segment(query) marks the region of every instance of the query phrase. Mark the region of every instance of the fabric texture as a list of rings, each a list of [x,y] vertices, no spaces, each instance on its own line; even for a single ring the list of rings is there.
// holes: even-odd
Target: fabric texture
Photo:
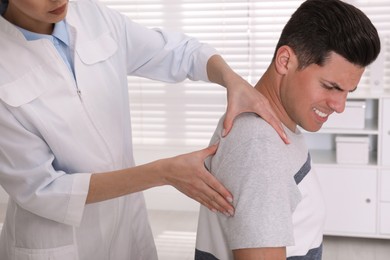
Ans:
[[[323,247],[321,243],[321,246],[317,248],[310,249],[306,255],[304,256],[296,256],[288,257],[287,260],[320,260],[322,259],[322,255]]]
[[[68,67],[70,71],[74,74],[74,69],[72,57],[70,53],[70,44],[65,21],[61,21],[57,23],[56,22],[52,35],[40,34],[28,31],[22,28],[18,27],[18,29],[22,32],[27,41],[37,40],[45,38],[53,42],[54,46],[65,63]]]
[[[217,53],[214,49],[182,34],[148,29],[133,22],[126,17],[93,0],[70,1],[66,21],[69,39],[69,48],[74,62],[75,78],[50,39],[28,41],[16,27],[0,16],[0,141],[0,183],[9,195],[8,208],[0,239],[0,259],[14,260],[27,259],[79,260],[158,259],[142,192],[99,203],[85,205],[91,173],[110,171],[134,166],[128,92],[127,75],[135,75],[170,82],[177,82],[189,77],[195,80],[207,80],[206,63],[210,56]]]
[[[244,113],[237,118],[231,131],[227,137],[221,138],[223,117],[220,121],[210,143],[219,142],[219,147],[215,155],[206,161],[207,168],[232,192],[234,199],[235,214],[232,218],[221,214],[214,214],[202,206],[200,210],[196,246],[197,250],[208,253],[219,259],[233,259],[232,250],[246,248],[275,247],[287,246],[287,256],[305,256],[310,249],[319,247],[322,241],[322,231],[325,212],[323,199],[315,173],[311,167],[311,160],[302,134],[298,130],[294,133],[285,127],[290,143],[286,146],[276,132],[269,124],[254,114]]]
[[[321,260],[322,258],[322,243],[321,246],[317,248],[311,249],[310,249],[306,255],[302,256],[295,256],[287,257],[287,260]],[[218,260],[216,257],[209,253],[204,252],[196,249],[195,252],[195,260]]]
[[[8,1],[1,1],[0,4],[0,15],[3,15],[8,5]]]

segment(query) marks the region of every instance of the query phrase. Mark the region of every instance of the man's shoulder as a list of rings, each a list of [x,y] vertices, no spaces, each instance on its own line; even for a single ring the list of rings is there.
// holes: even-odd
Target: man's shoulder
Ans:
[[[226,145],[230,147],[236,147],[240,145],[257,144],[261,145],[260,149],[268,146],[278,149],[284,145],[284,143],[274,128],[267,122],[255,113],[242,113],[236,117],[232,128],[229,134],[222,140]]]

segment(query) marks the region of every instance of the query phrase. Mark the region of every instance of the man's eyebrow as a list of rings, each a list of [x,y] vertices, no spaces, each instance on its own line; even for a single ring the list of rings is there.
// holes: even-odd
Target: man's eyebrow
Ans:
[[[341,86],[334,82],[331,82],[327,81],[332,87],[340,91],[345,91]],[[350,93],[354,92],[357,88],[357,86],[354,86],[356,87],[348,92]]]

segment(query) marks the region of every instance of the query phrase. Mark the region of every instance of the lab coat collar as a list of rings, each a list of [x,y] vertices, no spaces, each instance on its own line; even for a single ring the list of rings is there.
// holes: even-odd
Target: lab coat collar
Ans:
[[[31,32],[22,28],[16,26],[8,21],[2,16],[0,14],[0,26],[1,30],[0,31],[2,31],[8,34],[21,40],[35,40],[43,38],[50,38],[53,36],[41,34]],[[67,26],[64,20],[61,21],[57,23],[56,22],[52,35],[62,41],[65,45],[69,46],[69,39],[67,31]]]
[[[61,41],[67,46],[69,46],[69,40],[66,25],[66,24],[63,20],[55,24],[54,29],[52,35],[41,34],[29,31],[19,27],[18,28],[23,34],[28,41],[42,39],[42,38],[46,38],[52,41],[52,37],[55,37]]]
[[[10,35],[11,37],[19,39],[19,40],[26,41],[26,40],[24,36],[13,24],[8,21],[2,16],[0,16],[0,32],[3,32]]]

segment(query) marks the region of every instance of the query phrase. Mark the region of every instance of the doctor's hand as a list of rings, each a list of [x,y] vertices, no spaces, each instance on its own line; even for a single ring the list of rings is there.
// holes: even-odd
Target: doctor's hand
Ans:
[[[228,103],[226,115],[223,125],[224,129],[223,136],[226,136],[230,131],[233,125],[235,117],[244,112],[253,112],[257,114],[272,126],[277,132],[285,143],[288,144],[289,142],[285,133],[283,129],[280,121],[271,107],[268,100],[258,91],[254,88],[247,82],[243,79],[237,75],[239,77],[233,77],[233,79],[226,84],[228,100],[227,104]]]
[[[204,163],[205,159],[216,152],[218,145],[213,145],[202,150],[162,160],[165,174],[165,179],[167,184],[171,185],[186,195],[195,200],[214,212],[220,212],[228,216],[232,216],[234,213],[234,209],[231,203],[233,199],[231,193],[205,168]]]
[[[232,70],[220,55],[214,55],[208,60],[207,67],[207,73],[210,81],[225,87],[227,90],[227,110],[225,119],[223,125],[224,129],[222,135],[225,136],[229,133],[232,127],[235,117],[244,112],[253,112],[259,115],[275,129],[285,143],[288,144],[289,142],[282,126],[281,122],[270,105],[268,100],[258,91],[239,75]]]

